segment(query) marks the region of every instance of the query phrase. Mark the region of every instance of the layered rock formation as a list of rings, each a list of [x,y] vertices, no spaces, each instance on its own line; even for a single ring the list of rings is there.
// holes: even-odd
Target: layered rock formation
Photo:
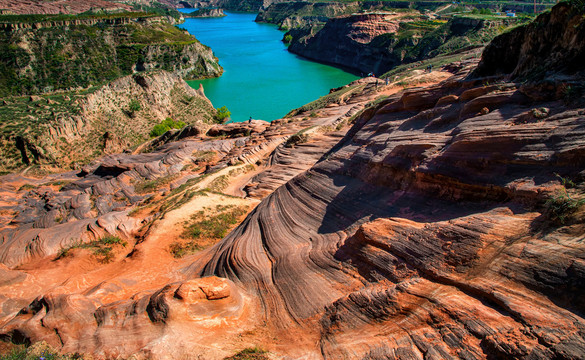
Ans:
[[[222,17],[226,16],[222,9],[214,8],[202,8],[204,9],[199,9],[191,13],[185,14],[184,15],[185,17],[196,18],[207,18],[218,17]]]
[[[322,3],[317,3],[298,1],[294,2],[275,3],[260,11],[255,20],[257,22],[261,22],[272,23],[278,25],[280,29],[290,29],[300,27],[317,22],[325,23],[330,18],[352,13],[356,12],[361,8],[358,2],[346,3],[338,3],[332,2]]]
[[[430,20],[419,13],[372,12],[360,14],[352,14],[329,19],[324,25],[315,22],[293,29],[286,34],[292,37],[289,51],[314,60],[348,68],[363,74],[371,73],[382,74],[403,63],[409,63],[474,46],[483,46],[504,29],[521,21],[505,19],[488,21],[463,17],[453,17],[448,21]]]
[[[119,252],[119,264],[87,270],[69,279],[60,272],[58,287],[34,279],[46,279],[50,268],[37,265],[56,248],[47,236],[34,237],[46,218],[27,228],[12,224],[2,234],[20,232],[24,247],[10,247],[16,237],[5,236],[0,246],[4,253],[17,250],[37,257],[22,256],[0,272],[7,280],[3,293],[0,332],[5,339],[21,342],[45,340],[67,352],[87,352],[102,357],[176,358],[195,354],[207,359],[221,359],[245,347],[261,345],[278,357],[328,359],[458,359],[580,359],[585,352],[584,286],[585,280],[583,181],[585,142],[583,93],[574,93],[570,102],[564,96],[560,79],[583,80],[574,76],[584,69],[580,62],[542,81],[522,84],[510,82],[510,74],[517,73],[526,59],[521,59],[504,77],[486,71],[485,77],[470,76],[470,69],[460,66],[457,75],[437,85],[389,94],[361,109],[353,101],[318,110],[320,117],[310,118],[304,114],[277,122],[249,138],[203,141],[192,139],[169,143],[151,154],[114,156],[82,172],[70,188],[78,192],[87,182],[93,191],[120,191],[113,200],[134,197],[128,177],[160,176],[179,169],[196,158],[193,151],[213,150],[224,155],[199,183],[202,188],[214,181],[209,178],[230,171],[227,165],[234,158],[251,165],[269,155],[271,163],[284,164],[296,157],[309,162],[311,141],[291,145],[289,136],[307,134],[328,145],[343,133],[323,129],[344,120],[353,124],[341,139],[308,170],[297,175],[268,195],[230,234],[213,247],[177,262],[162,262],[166,255],[160,245],[190,213],[179,215],[203,200],[188,181],[165,194],[153,191],[154,196],[143,204],[159,222],[142,230],[132,251]],[[558,5],[549,18],[563,12],[576,31],[575,44],[582,42],[583,13],[565,5]],[[59,201],[23,202],[16,196],[3,200],[26,209],[68,208]],[[539,30],[548,33],[555,24],[542,15]],[[373,83],[362,88],[374,98],[380,93]],[[158,267],[144,265],[149,255]],[[263,175],[267,182],[277,182],[276,176]],[[486,52],[482,61],[489,64],[491,54]],[[248,185],[263,178],[261,171]],[[332,115],[336,108],[348,116]],[[4,215],[13,220],[21,215]]]

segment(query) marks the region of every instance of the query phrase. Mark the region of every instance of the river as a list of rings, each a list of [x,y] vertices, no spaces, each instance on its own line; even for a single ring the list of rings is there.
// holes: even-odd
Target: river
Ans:
[[[232,112],[231,121],[240,122],[251,118],[271,121],[282,117],[291,110],[314,100],[328,93],[330,89],[344,85],[356,79],[356,76],[334,67],[310,61],[288,52],[281,40],[284,33],[273,25],[253,22],[257,14],[225,12],[227,16],[220,18],[206,18],[188,19],[179,26],[195,36],[199,41],[212,49],[224,71],[222,77],[188,82],[193,87],[197,89],[202,82],[206,95],[216,108],[226,106]],[[182,9],[183,13],[194,10]]]

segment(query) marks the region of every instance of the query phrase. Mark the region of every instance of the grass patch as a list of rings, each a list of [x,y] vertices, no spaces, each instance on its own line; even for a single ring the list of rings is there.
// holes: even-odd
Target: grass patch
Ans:
[[[208,187],[209,190],[215,192],[220,192],[220,193],[226,189],[229,185],[229,175],[221,175],[212,180]]]
[[[27,191],[32,190],[37,188],[37,186],[36,185],[28,184],[24,184],[17,190],[20,191]]]
[[[193,162],[198,163],[204,163],[209,162],[213,160],[217,153],[214,151],[205,151],[197,150],[192,153]]]
[[[308,141],[310,137],[306,132],[315,127],[316,126],[313,126],[303,129],[296,133],[290,136],[289,138],[284,145],[286,147],[291,148],[298,144],[304,143],[308,142]]]
[[[138,194],[144,194],[153,192],[168,184],[176,179],[177,175],[171,175],[163,177],[157,179],[144,181],[139,183],[135,184],[135,192]]]
[[[236,354],[229,357],[224,358],[224,360],[268,360],[269,358],[267,355],[268,351],[258,347],[247,348],[242,350]]]
[[[61,354],[45,342],[41,341],[30,346],[20,345],[16,346],[9,352],[0,355],[0,360],[37,360],[41,359],[46,360],[74,360],[83,359],[82,355],[78,353],[70,354]]]
[[[191,219],[185,223],[185,228],[180,237],[189,240],[186,242],[175,242],[171,244],[169,249],[173,256],[177,258],[199,251],[220,240],[239,222],[241,217],[246,214],[248,210],[246,206],[226,205],[217,205],[213,210],[209,209],[200,211],[191,216]]]
[[[557,174],[557,177],[560,179],[562,187],[556,194],[551,196],[544,204],[544,215],[555,224],[559,225],[563,225],[580,209],[585,205],[585,198],[577,198],[575,194],[569,194],[568,189],[575,188],[576,184],[572,181]]]
[[[113,250],[115,246],[120,246],[125,247],[128,245],[126,241],[117,236],[111,235],[106,235],[99,239],[89,243],[83,243],[79,241],[70,246],[60,250],[54,260],[54,262],[70,255],[71,250],[80,248],[81,249],[92,249],[93,254],[100,263],[109,263],[113,261],[114,257]]]

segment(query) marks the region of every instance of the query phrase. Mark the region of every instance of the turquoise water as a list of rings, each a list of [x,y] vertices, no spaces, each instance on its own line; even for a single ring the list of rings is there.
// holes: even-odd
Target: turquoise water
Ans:
[[[232,121],[238,122],[247,120],[250,116],[256,119],[271,121],[282,117],[291,110],[327,94],[331,88],[340,87],[358,78],[353,75],[333,67],[306,60],[288,52],[282,42],[283,32],[273,25],[254,23],[255,14],[226,12],[227,17],[217,18],[187,19],[180,27],[186,29],[204,44],[211,47],[225,73],[219,78],[188,82],[193,87],[197,89],[202,82],[206,95],[216,108],[226,105],[232,114]]]

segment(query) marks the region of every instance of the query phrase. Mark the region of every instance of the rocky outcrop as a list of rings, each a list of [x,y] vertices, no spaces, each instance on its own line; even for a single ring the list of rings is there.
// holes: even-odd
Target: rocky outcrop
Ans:
[[[222,17],[226,16],[222,9],[214,8],[202,8],[204,9],[199,9],[191,13],[185,14],[184,15],[185,17],[192,18],[207,18],[218,17]]]
[[[287,34],[293,37],[288,51],[314,60],[348,68],[358,73],[366,73],[382,74],[401,64],[409,63],[474,46],[483,46],[503,28],[507,28],[518,21],[505,19],[494,21],[488,21],[459,17],[455,17],[446,22],[430,20],[419,14],[404,14],[388,12],[373,12],[375,13],[353,14],[329,19],[324,25],[312,23],[303,27],[291,29]]]
[[[404,92],[364,112],[348,135],[312,169],[288,182],[263,201],[241,226],[210,251],[211,261],[191,267],[196,274],[235,278],[262,298],[267,319],[273,319],[276,330],[283,324],[287,331],[299,325],[320,328],[319,347],[325,358],[375,358],[409,354],[415,358],[428,354],[457,358],[472,353],[475,358],[504,357],[574,357],[582,351],[583,343],[581,310],[572,306],[583,294],[574,287],[583,281],[581,273],[568,269],[573,262],[582,262],[583,245],[576,245],[582,230],[580,220],[571,230],[550,228],[546,234],[538,231],[548,215],[540,205],[560,190],[556,174],[577,179],[584,164],[576,156],[585,149],[580,128],[583,109],[568,108],[556,99],[536,102],[511,83],[485,88],[479,83],[451,82],[439,87]],[[532,116],[534,107],[546,107],[551,115],[540,119]],[[552,290],[558,285],[573,288],[570,294]],[[541,276],[556,274],[550,282]],[[556,340],[544,342],[536,340],[550,337]]]
[[[206,135],[214,137],[221,136],[236,137],[249,136],[254,133],[258,134],[264,132],[270,124],[267,122],[259,120],[251,120],[245,122],[216,125],[212,126],[208,131]]]
[[[161,236],[148,240],[157,227],[145,229],[135,249],[127,254],[116,268],[91,268],[83,276],[63,280],[59,287],[50,287],[26,275],[48,276],[33,268],[32,258],[18,269],[0,268],[11,279],[1,297],[0,334],[14,341],[46,341],[64,351],[88,353],[107,358],[147,357],[162,358],[196,354],[208,359],[221,359],[255,343],[273,352],[274,357],[332,359],[436,358],[441,359],[580,359],[585,351],[585,271],[584,216],[585,110],[580,102],[566,102],[561,92],[543,93],[547,86],[508,82],[506,77],[468,78],[468,69],[460,67],[458,75],[437,85],[391,93],[350,116],[353,126],[314,166],[290,179],[261,201],[245,220],[215,246],[172,264],[128,269],[148,253],[154,262],[166,255],[156,244],[174,231],[170,225],[160,230]],[[307,135],[329,144],[325,137],[336,132],[319,128],[335,124],[336,119],[300,117],[280,120],[251,138],[203,141],[188,139],[166,145],[150,154],[113,156],[79,174],[80,178],[62,191],[77,190],[90,183],[93,192],[126,189],[113,200],[134,196],[127,177],[150,175],[154,179],[184,167],[199,151],[214,150],[223,154],[219,165],[237,159],[253,163],[255,156],[278,142],[269,160],[280,166],[296,158],[308,160],[310,142],[280,148],[291,135]],[[164,195],[158,189],[143,204],[153,207],[152,216],[173,217],[168,208],[201,201],[184,175],[185,182]],[[2,201],[38,211],[60,207],[48,197],[24,203],[7,188],[17,181],[2,181]],[[25,253],[49,243],[45,237],[29,238]],[[29,228],[19,227],[23,237],[32,234],[48,220],[42,218]],[[4,240],[0,249],[11,249]],[[195,179],[207,187],[206,179]],[[576,63],[578,72],[585,64]],[[275,175],[267,181],[277,183]]]
[[[551,74],[563,73],[569,75],[575,75],[583,69],[578,65],[585,56],[585,24],[582,14],[567,3],[555,7],[555,11],[545,13],[539,16],[534,22],[515,29],[497,38],[486,48],[481,61],[474,75],[481,76],[508,74],[513,78],[536,79],[540,80]]]
[[[255,20],[257,22],[265,22],[279,25],[279,29],[290,29],[304,26],[313,23],[324,23],[330,18],[348,14],[358,11],[361,7],[356,3],[346,3],[326,2],[328,3],[296,1],[296,2],[275,3],[260,11]]]

